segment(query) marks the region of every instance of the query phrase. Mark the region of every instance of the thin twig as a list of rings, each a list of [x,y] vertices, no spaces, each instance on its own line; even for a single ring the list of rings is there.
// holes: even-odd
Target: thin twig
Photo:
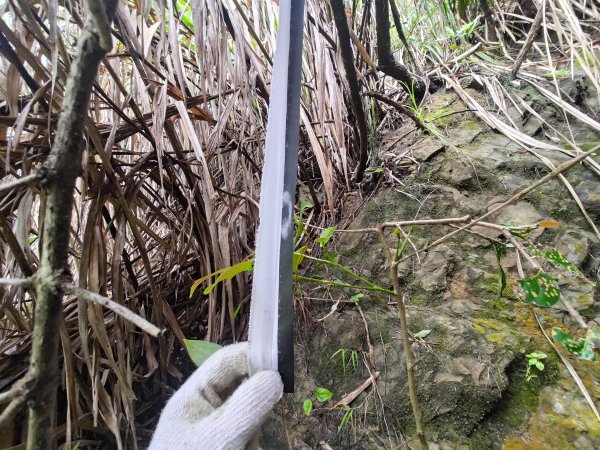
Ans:
[[[31,398],[36,380],[28,372],[23,378],[19,380],[7,391],[3,393],[0,393],[0,405],[10,402],[4,409],[0,415],[0,429],[4,429],[7,424],[16,414],[20,412],[27,401]]]
[[[573,367],[570,363],[561,353],[549,337],[545,331],[538,317],[532,309],[532,312],[536,320],[538,325],[544,336],[553,348],[563,363],[567,368],[588,403],[595,415],[598,421],[600,422],[600,414],[593,401],[590,395],[582,381]]]
[[[66,293],[76,296],[80,299],[86,300],[105,307],[116,313],[118,315],[132,323],[142,330],[154,337],[158,337],[161,333],[161,329],[133,312],[124,306],[108,298],[71,284],[64,284],[63,288]]]
[[[0,194],[22,186],[28,186],[36,183],[42,178],[38,172],[34,172],[34,173],[24,176],[12,181],[0,184]]]
[[[556,167],[553,171],[540,179],[528,187],[520,191],[514,195],[508,200],[487,212],[478,218],[442,237],[421,249],[421,252],[429,250],[441,244],[459,233],[472,227],[515,201],[520,199],[538,187],[544,184],[559,174],[564,172],[583,160],[600,149],[600,145],[596,145],[593,149],[583,153],[577,157],[565,162]],[[412,253],[399,260],[401,262],[413,257],[416,253]]]
[[[383,228],[397,228],[409,226],[424,225],[440,225],[460,223],[466,222],[471,218],[468,214],[464,216],[455,218],[427,219],[404,221],[399,221],[385,222],[379,226]],[[334,232],[347,233],[363,233],[370,232],[377,233],[379,228],[380,227],[373,227],[371,228],[354,229],[344,230],[337,230]]]
[[[7,278],[0,278],[0,285],[8,285],[13,286],[28,287],[32,285],[32,279],[30,278],[21,279]]]

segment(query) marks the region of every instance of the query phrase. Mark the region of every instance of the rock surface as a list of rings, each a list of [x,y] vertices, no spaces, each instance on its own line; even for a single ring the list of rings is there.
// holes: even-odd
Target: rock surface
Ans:
[[[409,332],[425,336],[412,339],[410,350],[415,358],[418,399],[431,449],[513,449],[538,448],[585,449],[600,448],[600,425],[572,378],[541,333],[538,319],[548,334],[554,326],[582,337],[576,321],[560,302],[553,308],[532,308],[519,297],[519,266],[531,277],[535,272],[522,255],[518,259],[512,246],[500,260],[506,275],[506,288],[499,298],[500,274],[493,242],[507,242],[499,230],[477,226],[399,264],[400,282],[408,312]],[[394,448],[412,442],[415,429],[407,388],[407,376],[397,311],[390,296],[367,291],[358,304],[346,302],[356,291],[333,289],[328,294],[341,301],[333,310],[328,303],[312,302],[309,316],[325,320],[307,319],[298,331],[296,393],[285,400],[290,435],[307,448],[321,448],[321,441],[335,448]],[[448,133],[443,143],[431,138],[399,141],[392,131],[386,138],[381,157],[393,161],[390,171],[403,180],[404,187],[382,188],[369,198],[351,222],[349,229],[372,227],[386,221],[441,218],[482,215],[550,171],[543,162],[502,135],[490,131],[470,114],[445,114],[466,109],[454,94],[434,95],[430,108]],[[535,245],[540,249],[557,249],[582,273],[572,273],[537,256],[535,261],[558,280],[561,295],[592,326],[600,326],[598,275],[600,271],[600,244],[563,183],[553,180],[485,220],[501,225],[526,226],[545,220],[558,226],[530,230],[522,245]],[[388,290],[392,286],[383,250],[375,234],[343,234],[336,244],[340,263]],[[578,166],[566,175],[593,217],[600,218],[600,182],[584,168]],[[403,254],[413,253],[453,230],[450,226],[431,225],[403,229],[409,237]],[[560,344],[556,345],[575,367],[596,404],[600,404],[600,362],[577,361]],[[265,426],[264,448],[288,448],[277,417]],[[330,408],[366,381],[375,371],[380,373],[375,387],[368,387],[347,407]],[[527,354],[535,351],[546,353],[544,371],[533,370],[537,378],[526,382]],[[334,399],[320,404],[313,393],[318,386],[332,390]],[[526,131],[542,133],[540,122],[518,119]],[[302,403],[310,397],[315,408],[308,418],[302,410]],[[389,232],[388,247],[394,251],[399,246],[398,236]],[[566,155],[547,152],[544,156],[559,164]],[[351,282],[345,273],[335,273],[336,278]]]

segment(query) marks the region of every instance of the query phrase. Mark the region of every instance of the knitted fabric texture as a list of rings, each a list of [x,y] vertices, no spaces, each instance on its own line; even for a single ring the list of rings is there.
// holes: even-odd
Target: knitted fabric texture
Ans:
[[[247,342],[227,346],[219,350],[209,358],[196,370],[167,403],[161,415],[148,450],[187,449],[234,450],[255,447],[260,427],[282,394],[283,386],[279,374],[274,371],[261,371],[248,378]]]

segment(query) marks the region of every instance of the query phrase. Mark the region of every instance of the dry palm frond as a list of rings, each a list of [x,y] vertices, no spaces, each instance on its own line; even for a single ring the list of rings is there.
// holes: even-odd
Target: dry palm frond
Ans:
[[[188,293],[194,280],[244,260],[253,252],[272,61],[277,39],[278,2],[255,0],[188,0],[145,2],[120,1],[113,29],[113,47],[103,60],[87,114],[82,177],[77,182],[69,248],[73,292],[89,291],[113,301],[168,332],[155,340],[113,311],[68,294],[64,301],[63,322],[59,330],[62,346],[60,400],[56,437],[68,446],[79,437],[133,449],[148,438],[164,400],[191,367],[180,342],[186,337],[226,342],[245,339],[249,276],[238,274],[230,284],[220,284],[207,295]],[[11,0],[0,7],[0,236],[5,244],[0,249],[0,278],[23,279],[37,272],[45,198],[43,165],[53,144],[68,72],[85,18],[83,2]],[[553,133],[554,140],[528,136],[510,119],[509,108],[538,114],[497,75],[507,74],[533,20],[512,1],[493,1],[495,21],[484,20],[475,5],[457,16],[443,7],[445,2],[397,0],[400,19],[410,51],[391,32],[393,56],[414,71],[445,78],[482,120],[532,151],[543,150],[577,156],[583,149],[571,133]],[[310,219],[319,225],[337,220],[341,195],[350,190],[358,146],[336,32],[327,1],[306,0],[301,125],[300,179],[309,189],[315,206]],[[597,114],[573,103],[560,91],[556,70],[581,71],[598,90],[600,83],[597,30],[600,13],[597,4],[583,0],[546,0],[540,39],[535,40],[516,78],[537,90],[574,124],[600,130]],[[0,391],[4,392],[25,374],[31,343],[33,294],[21,285],[0,285]],[[397,81],[375,74],[376,33],[371,0],[348,5],[358,79],[364,90],[401,102]],[[400,117],[372,100],[368,124],[375,134],[398,125]],[[456,81],[466,75],[480,80],[495,111],[483,107]],[[468,36],[462,31],[473,20],[484,24]],[[586,161],[591,170],[600,170],[597,162],[590,158]],[[476,63],[481,69],[474,74],[464,66]]]

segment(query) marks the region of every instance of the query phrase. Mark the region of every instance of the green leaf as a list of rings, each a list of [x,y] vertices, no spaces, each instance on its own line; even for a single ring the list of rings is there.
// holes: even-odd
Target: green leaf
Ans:
[[[237,275],[244,272],[251,271],[254,263],[254,259],[250,259],[226,268],[222,270],[214,283],[210,285],[203,291],[204,295],[208,295],[219,283],[225,281],[229,281]]]
[[[242,303],[241,303],[239,304],[238,304],[233,313],[233,319],[236,319],[241,309]]]
[[[526,239],[533,229],[529,227],[528,228],[522,229],[511,229],[510,232],[513,235],[522,239]]]
[[[541,370],[545,369],[543,368],[545,367],[543,363],[539,361],[538,360],[535,364],[536,368],[541,371]]]
[[[580,272],[577,267],[570,263],[559,251],[555,249],[545,250],[544,251],[540,250],[531,244],[527,249],[532,255],[536,256],[541,257],[557,265],[562,267],[575,274],[579,274]]]
[[[303,403],[303,409],[306,416],[310,416],[311,413],[313,408],[313,403],[311,399],[305,399]]]
[[[536,304],[543,307],[555,305],[559,301],[560,297],[560,292],[557,283],[555,279],[542,272],[541,272],[533,277],[519,280],[518,281],[525,294],[525,301]]]
[[[351,422],[353,415],[353,411],[352,409],[348,409],[344,414],[340,423],[338,427],[338,433],[343,429],[348,422]]]
[[[329,400],[333,395],[333,393],[327,389],[322,387],[318,387],[315,391],[315,393],[316,397],[319,402],[325,402]]]
[[[219,345],[208,341],[200,340],[192,340],[184,339],[184,343],[186,347],[188,353],[193,362],[199,367],[200,365],[214,353],[222,347]]]
[[[334,234],[336,228],[337,227],[334,226],[323,229],[319,237],[315,239],[315,241],[323,246],[325,246]]]
[[[304,259],[304,255],[308,248],[308,244],[302,247],[294,252],[293,255],[293,272],[294,274],[298,273],[298,268]]]
[[[589,329],[585,339],[576,338],[558,328],[552,328],[552,339],[565,346],[567,350],[574,354],[578,359],[591,361],[595,360],[594,348],[600,341],[600,331],[598,330]]]
[[[426,337],[430,334],[432,330],[428,329],[424,329],[414,334],[414,338],[421,339],[425,338]]]
[[[364,298],[364,294],[362,293],[358,293],[354,295],[349,299],[350,302],[354,302],[355,303],[359,301],[363,298]]]

